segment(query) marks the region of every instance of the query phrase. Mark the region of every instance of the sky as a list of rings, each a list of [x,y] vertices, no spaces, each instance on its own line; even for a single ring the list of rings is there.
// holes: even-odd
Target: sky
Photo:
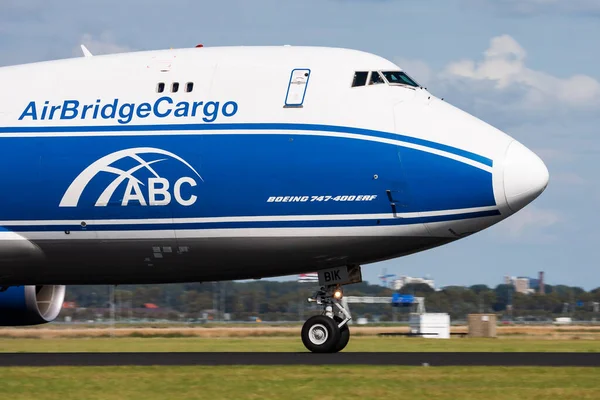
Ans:
[[[409,256],[363,267],[363,277],[374,283],[385,268],[388,274],[432,277],[438,286],[484,283],[493,286],[501,283],[504,275],[536,276],[538,271],[545,270],[547,283],[580,286],[588,290],[600,286],[600,271],[595,250],[600,246],[599,218],[596,209],[600,196],[595,162],[600,154],[600,0],[221,0],[217,2],[174,0],[167,1],[145,0],[64,0],[57,2],[42,0],[1,0],[0,5],[0,66],[81,56],[79,45],[83,43],[95,54],[194,46],[199,43],[209,46],[244,45],[310,45],[352,48],[374,53],[394,61],[436,95],[508,133],[541,155],[551,173],[549,188],[536,201],[512,217],[489,229],[446,246]]]

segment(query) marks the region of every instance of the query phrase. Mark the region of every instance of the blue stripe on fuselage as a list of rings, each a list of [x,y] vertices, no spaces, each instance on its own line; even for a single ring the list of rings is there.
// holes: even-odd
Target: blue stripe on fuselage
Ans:
[[[7,137],[0,140],[0,184],[5,194],[0,197],[0,220],[76,220],[182,218],[197,218],[230,216],[382,214],[392,212],[388,191],[399,213],[442,211],[496,206],[491,173],[457,160],[421,150],[378,142],[312,135],[273,135],[256,132],[252,134],[200,135],[128,135],[42,137],[29,138]],[[162,154],[141,154],[141,159],[152,163],[153,171],[169,182],[170,202],[162,206],[144,206],[134,200],[123,206],[124,195],[128,181],[124,180],[113,192],[107,206],[94,206],[101,195],[117,177],[115,170],[128,171],[140,163],[129,156],[110,164],[112,169],[99,172],[82,188],[83,192],[75,206],[59,206],[67,190],[81,173],[97,161],[110,154],[138,147],[162,149],[175,154],[197,170],[202,179],[181,162]],[[174,188],[181,177],[195,177],[195,187],[188,183],[180,187],[183,199],[197,199],[192,205],[185,206],[175,200]],[[149,205],[148,179],[155,176],[147,169],[135,172],[145,199]],[[306,202],[269,202],[270,197],[308,197]],[[325,197],[357,198],[369,196],[370,201],[320,201]]]
[[[209,123],[205,124],[168,124],[146,125],[118,125],[96,126],[66,126],[62,127],[56,126],[24,127],[0,127],[0,133],[74,133],[125,132],[164,131],[198,131],[231,130],[270,130],[332,132],[356,134],[406,142],[442,151],[469,159],[490,167],[494,166],[493,161],[486,157],[467,151],[439,143],[404,135],[367,129],[331,125],[286,123]]]
[[[79,224],[67,225],[4,225],[10,230],[16,232],[45,231],[52,231],[56,232],[67,231],[146,231],[173,230],[182,230],[191,229],[195,230],[212,229],[272,228],[319,228],[389,226],[396,226],[461,220],[502,215],[498,210],[490,210],[486,211],[457,214],[408,218],[380,219],[348,220],[316,220],[294,221],[235,221],[231,222],[183,223],[178,222],[171,224],[133,224],[129,223],[121,224],[96,224],[83,227]]]

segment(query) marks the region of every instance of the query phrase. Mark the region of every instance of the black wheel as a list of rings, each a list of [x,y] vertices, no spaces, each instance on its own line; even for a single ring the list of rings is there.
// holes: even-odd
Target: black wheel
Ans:
[[[338,352],[344,349],[347,345],[350,339],[350,331],[347,323],[342,328],[338,328],[340,331],[340,338],[336,345],[334,349],[334,352]],[[334,316],[334,322],[338,325],[344,320],[338,316]]]
[[[301,336],[303,343],[308,350],[315,353],[325,353],[334,352],[340,337],[340,330],[334,320],[326,316],[320,315],[309,318],[302,327]]]

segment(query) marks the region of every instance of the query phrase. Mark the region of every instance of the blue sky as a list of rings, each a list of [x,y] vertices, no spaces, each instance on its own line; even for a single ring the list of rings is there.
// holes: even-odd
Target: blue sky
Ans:
[[[384,267],[390,273],[418,276],[429,274],[441,285],[499,284],[504,274],[533,276],[543,269],[550,284],[562,283],[591,289],[600,286],[600,273],[595,250],[600,244],[596,206],[600,200],[600,188],[596,176],[596,161],[600,152],[600,118],[600,0],[303,0],[222,0],[218,2],[135,0],[65,0],[58,2],[43,0],[3,0],[0,4],[0,66],[81,55],[78,45],[84,42],[95,54],[176,47],[235,45],[312,45],[356,48],[377,54],[397,62],[435,94],[502,129],[536,151],[547,162],[551,175],[550,185],[544,194],[530,206],[498,225],[471,237],[437,249],[363,268],[364,277],[373,282]]]

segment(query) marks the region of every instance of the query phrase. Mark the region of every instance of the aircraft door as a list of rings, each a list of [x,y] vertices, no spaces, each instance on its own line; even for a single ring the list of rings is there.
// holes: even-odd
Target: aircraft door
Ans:
[[[294,69],[291,73],[286,96],[285,103],[284,107],[303,107],[304,102],[309,81],[310,77],[310,69]]]
[[[410,168],[410,149],[398,146],[392,149],[392,156],[395,159],[390,159],[393,171],[384,182],[385,193],[384,194],[386,203],[390,205],[388,209],[394,221],[397,221],[404,231],[404,235],[413,235],[419,237],[424,237],[429,236],[426,226],[422,223],[421,216],[418,210],[419,205],[416,199],[415,193],[411,183],[417,184],[412,177],[416,172]]]
[[[398,162],[397,167],[398,169],[394,179],[389,181],[386,187],[386,195],[390,204],[391,210],[395,218],[398,218],[400,213],[401,214],[409,211],[411,202],[410,194],[403,166],[401,149],[396,152]]]

